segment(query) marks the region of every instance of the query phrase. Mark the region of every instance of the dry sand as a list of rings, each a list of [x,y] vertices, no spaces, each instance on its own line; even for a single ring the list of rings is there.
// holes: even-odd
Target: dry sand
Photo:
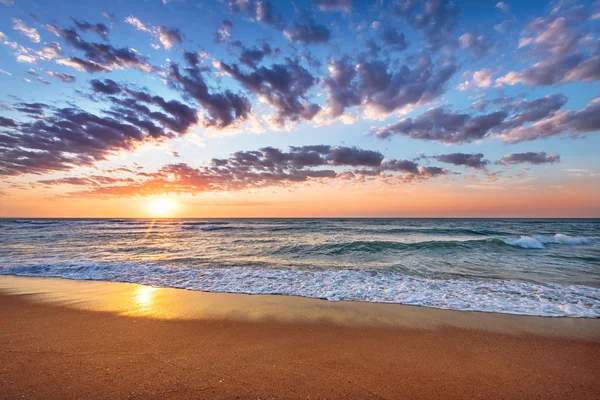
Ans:
[[[254,296],[197,293],[171,289],[153,289],[138,285],[26,278],[0,277],[0,398],[74,399],[89,398],[185,399],[190,398],[331,399],[412,398],[559,399],[600,398],[600,320],[538,318],[436,310],[407,306],[351,303],[330,303],[325,301],[276,296]]]

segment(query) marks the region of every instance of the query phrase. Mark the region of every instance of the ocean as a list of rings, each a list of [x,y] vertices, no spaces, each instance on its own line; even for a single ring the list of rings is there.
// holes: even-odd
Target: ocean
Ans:
[[[600,317],[600,219],[159,219],[0,219],[0,274],[57,277],[80,280],[131,282],[160,287],[182,288],[201,291],[304,296],[335,301],[339,300],[394,303],[449,309],[545,316]]]

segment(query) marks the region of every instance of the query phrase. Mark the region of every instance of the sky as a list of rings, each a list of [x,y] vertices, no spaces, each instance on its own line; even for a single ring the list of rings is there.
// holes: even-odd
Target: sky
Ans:
[[[600,1],[588,1],[300,0],[290,1],[244,0],[44,1],[0,0],[0,217],[600,217]]]

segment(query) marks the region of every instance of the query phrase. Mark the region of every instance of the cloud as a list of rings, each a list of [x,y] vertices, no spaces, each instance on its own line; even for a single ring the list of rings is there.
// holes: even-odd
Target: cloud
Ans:
[[[14,119],[4,117],[0,116],[0,127],[17,127],[17,125]]]
[[[500,128],[508,113],[503,111],[499,111],[484,115],[473,117],[467,114],[463,114],[447,111],[443,108],[438,107],[429,110],[414,119],[410,118],[401,119],[398,123],[381,128],[372,130],[368,133],[379,138],[387,138],[393,135],[401,135],[410,137],[416,139],[437,141],[448,144],[455,144],[466,143],[484,138],[494,130]]]
[[[406,39],[403,33],[399,33],[395,28],[391,27],[385,27],[382,33],[381,39],[383,44],[389,48],[396,51],[401,51],[405,50],[408,46]]]
[[[560,156],[556,154],[548,154],[544,152],[527,152],[523,153],[514,153],[508,154],[500,158],[495,163],[504,165],[526,163],[538,165],[541,164],[552,164],[560,161]]]
[[[415,29],[423,32],[427,41],[432,48],[436,49],[449,42],[453,35],[453,30],[457,23],[459,11],[456,5],[452,2],[445,0],[410,0],[412,1],[396,2],[394,6],[393,13],[397,16],[405,20]]]
[[[493,81],[492,76],[497,72],[493,69],[485,68],[480,70],[471,72],[466,72],[464,75],[469,79],[458,85],[458,89],[462,91],[469,90],[475,88],[486,88],[490,87]]]
[[[442,154],[432,157],[439,161],[452,164],[458,166],[465,166],[477,169],[484,169],[487,164],[489,164],[489,161],[483,159],[483,154],[479,153],[475,154],[457,153],[451,153],[449,154]]]
[[[164,26],[160,26],[156,29],[158,29],[158,34],[159,40],[163,46],[166,50],[170,50],[173,46],[174,43],[182,44],[182,39],[181,34],[178,29],[174,28],[169,28]]]
[[[469,50],[479,58],[483,57],[488,51],[492,47],[489,43],[487,38],[483,35],[478,35],[474,32],[469,32],[460,36],[459,41],[459,45],[463,48]]]
[[[63,56],[62,50],[59,44],[55,42],[44,44],[40,50],[36,53],[38,57],[45,60],[49,60],[57,58]]]
[[[447,169],[436,167],[424,167],[410,161],[393,159],[387,160],[379,152],[351,147],[321,145],[291,146],[287,152],[270,146],[253,151],[238,151],[223,159],[213,158],[208,165],[195,168],[183,163],[165,165],[156,172],[135,174],[135,182],[122,182],[117,179],[109,177],[104,181],[99,177],[70,177],[37,182],[49,185],[65,184],[87,186],[86,189],[71,193],[76,196],[140,196],[169,193],[198,193],[212,191],[234,191],[279,186],[290,187],[297,184],[313,180],[326,181],[337,179],[349,179],[357,175],[384,178],[391,176],[397,176],[407,183],[417,180],[425,180],[450,173]],[[358,166],[366,169],[356,170]],[[112,179],[116,184],[110,185]]]
[[[228,20],[223,20],[219,28],[215,34],[215,42],[217,43],[221,43],[229,40],[233,26],[232,22]]]
[[[369,134],[382,138],[388,138],[394,135],[400,135],[423,140],[431,140],[449,144],[458,144],[470,142],[488,137],[496,137],[508,142],[515,142],[560,134],[567,130],[566,124],[573,131],[577,131],[574,127],[577,123],[586,124],[585,132],[593,131],[593,126],[598,126],[597,119],[593,116],[596,109],[600,110],[600,106],[592,102],[587,109],[579,113],[565,112],[559,112],[560,108],[567,102],[567,98],[561,94],[553,94],[533,100],[510,101],[503,105],[502,110],[476,116],[447,110],[441,107],[431,109],[415,118],[405,118],[396,123],[385,127],[372,129]]]
[[[501,9],[503,11],[509,11],[509,7],[505,2],[501,1],[496,4],[495,7]]]
[[[75,57],[56,61],[60,64],[70,66],[88,72],[106,72],[115,69],[122,69],[128,67],[138,69],[145,72],[153,71],[154,67],[149,64],[146,57],[129,48],[116,48],[111,45],[107,44],[87,42],[83,39],[73,30],[59,27],[52,25],[47,27],[51,32],[60,37],[71,46],[84,52],[86,59]]]
[[[67,83],[71,83],[76,81],[76,79],[74,76],[67,74],[57,72],[53,71],[46,71],[47,74],[63,82]]]
[[[578,81],[594,82],[600,80],[600,55],[581,27],[585,25],[581,15],[573,10],[564,10],[561,14],[553,13],[546,18],[537,18],[529,24],[524,31],[525,35],[519,40],[519,48],[528,52],[530,56],[537,60],[534,64],[520,71],[511,71],[496,79],[496,86],[522,84],[530,86],[545,86]]]
[[[99,72],[110,72],[111,68],[106,67],[95,62],[91,61],[84,60],[78,57],[73,57],[66,59],[61,59],[56,61],[57,64],[67,66],[74,68],[78,70],[92,73]]]
[[[159,26],[145,25],[139,18],[132,16],[128,16],[123,20],[137,29],[137,30],[150,33],[166,50],[170,50],[175,43],[182,44],[182,36],[180,32],[177,28],[171,28],[164,26]],[[159,48],[159,45],[153,45],[153,47]]]
[[[256,21],[277,27],[277,28],[281,28],[286,25],[284,18],[279,14],[275,10],[271,3],[265,0],[224,0],[224,2],[228,7],[230,13],[247,13],[253,15]]]
[[[456,66],[452,63],[439,62],[435,64],[427,57],[421,57],[416,66],[412,69],[405,65],[396,66],[391,69],[389,64],[382,61],[367,59],[354,60],[348,57],[340,59],[331,59],[328,66],[329,74],[324,80],[323,85],[327,93],[327,115],[331,118],[341,117],[348,108],[359,106],[365,110],[369,117],[381,117],[409,106],[425,104],[435,99],[444,92],[446,83],[455,72]]]
[[[326,12],[333,11],[339,11],[349,13],[352,11],[352,0],[316,0],[315,3],[318,8],[322,11]]]
[[[220,129],[237,126],[241,122],[248,120],[252,115],[252,108],[250,103],[245,96],[236,94],[228,90],[221,93],[211,93],[208,86],[203,77],[201,69],[196,65],[191,65],[185,69],[185,73],[181,72],[177,64],[172,63],[169,67],[169,73],[168,77],[171,85],[200,104],[205,110],[207,114],[203,121],[203,125]]]
[[[112,95],[107,98],[113,103],[113,110],[104,112],[112,116],[123,118],[123,120],[142,129],[146,129],[152,137],[171,136],[166,130],[170,130],[181,135],[186,134],[190,128],[199,122],[196,110],[176,100],[167,101],[160,96],[152,95],[145,91],[136,90],[109,79],[102,80],[91,80],[90,84],[94,92],[101,95]],[[145,105],[151,105],[159,107],[165,113],[152,110]],[[120,97],[114,95],[121,95]]]
[[[549,114],[548,118],[542,119],[530,125],[508,130],[499,135],[499,138],[509,143],[513,143],[525,141],[529,141],[567,133],[573,136],[578,136],[590,132],[595,132],[600,131],[600,98],[596,98],[589,103],[586,108],[578,112],[572,111],[562,111]]]
[[[104,39],[108,37],[109,30],[108,26],[103,23],[99,23],[93,24],[89,23],[86,21],[80,21],[76,19],[72,18],[73,22],[74,22],[76,27],[81,31],[88,32],[92,32],[98,35]]]
[[[241,83],[244,87],[253,93],[262,101],[268,104],[275,109],[275,114],[272,118],[272,123],[277,127],[284,127],[288,122],[295,123],[301,120],[312,120],[320,110],[320,106],[306,100],[308,91],[316,85],[318,80],[295,60],[287,59],[284,64],[274,64],[269,68],[263,66],[258,67],[247,73],[241,70],[237,64],[230,65],[223,62],[218,63],[219,70]]]
[[[145,144],[158,143],[184,135],[198,122],[196,110],[176,100],[166,100],[143,91],[135,90],[110,80],[103,81],[91,80],[92,89],[110,102],[111,107],[95,114],[76,107],[58,108],[42,103],[17,103],[14,109],[30,116],[25,122],[13,123],[8,119],[2,121],[7,129],[0,135],[0,175],[44,174],[57,171],[64,171],[83,166],[90,166],[119,152],[132,151]]]
[[[510,107],[517,112],[509,118],[505,123],[503,127],[504,130],[520,127],[527,123],[539,121],[550,116],[552,116],[565,105],[568,99],[562,94],[557,93],[530,101],[524,100],[515,103]]]
[[[26,26],[22,20],[16,18],[12,20],[14,24],[13,29],[21,32],[33,42],[35,43],[39,43],[40,41],[40,36],[38,32],[35,28],[30,28]]]
[[[286,23],[282,16],[277,13],[270,2],[265,0],[258,0],[256,4],[256,19],[260,22],[276,26],[282,26]]]
[[[280,49],[278,48],[273,49],[268,43],[264,43],[259,47],[255,47],[251,49],[243,47],[240,42],[239,45],[242,49],[238,59],[240,62],[250,67],[254,68],[263,60],[265,56],[270,55],[277,55],[280,53]]]
[[[138,30],[140,31],[151,32],[151,29],[144,24],[141,20],[133,16],[128,16],[123,20],[127,23],[133,26]]]
[[[296,23],[284,31],[284,35],[291,41],[295,43],[312,44],[324,43],[328,42],[331,34],[330,30],[326,27],[322,25],[318,25],[311,23]]]

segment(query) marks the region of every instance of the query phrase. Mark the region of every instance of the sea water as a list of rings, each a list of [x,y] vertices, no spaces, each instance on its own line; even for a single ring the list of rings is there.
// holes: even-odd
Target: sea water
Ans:
[[[0,274],[59,277],[71,279],[127,282],[211,292],[294,295],[332,300],[397,303],[457,310],[467,310],[545,316],[600,317],[600,219],[159,219],[0,219]]]

